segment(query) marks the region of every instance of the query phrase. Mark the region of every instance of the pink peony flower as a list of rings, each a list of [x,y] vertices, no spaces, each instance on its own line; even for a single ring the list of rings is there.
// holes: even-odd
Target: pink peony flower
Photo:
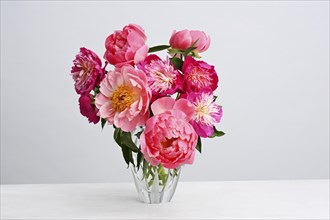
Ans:
[[[148,84],[152,91],[152,100],[168,95],[174,94],[177,90],[182,88],[182,75],[175,69],[171,63],[168,58],[164,62],[156,55],[152,54],[147,57],[142,63],[138,64],[137,67],[145,72],[147,76]]]
[[[148,108],[151,97],[151,90],[148,88],[146,76],[143,71],[134,69],[131,65],[126,65],[109,72],[100,85],[100,92],[95,99],[95,103],[99,111],[99,115],[103,118],[107,119],[108,122],[120,128],[124,131],[129,132],[133,130],[136,126],[144,125],[149,116],[149,112]]]
[[[71,74],[75,82],[75,89],[78,94],[86,94],[90,93],[90,91],[94,89],[95,85],[99,85],[100,81],[104,78],[104,72],[102,68],[102,64],[100,58],[92,51],[88,49],[84,48],[80,48],[80,53],[76,55],[76,59],[73,61],[74,65],[72,67]]]
[[[151,118],[147,120],[145,129],[140,137],[141,151],[144,155],[145,159],[154,166],[161,164],[163,167],[171,169],[176,168],[183,164],[192,164],[194,159],[194,155],[198,137],[193,127],[189,122],[192,118],[194,111],[192,105],[185,99],[181,99],[176,101],[170,97],[163,97],[156,100],[151,106],[152,112],[155,114]]]
[[[134,65],[142,61],[146,58],[148,51],[148,47],[145,43],[147,38],[145,34],[143,29],[139,26],[134,24],[130,24],[125,26],[122,31],[115,31],[114,33],[107,37],[105,44],[106,50],[104,57],[109,63],[115,65],[116,67],[120,67],[126,64]]]
[[[214,131],[213,127],[215,123],[219,123],[221,119],[222,115],[222,107],[218,105],[214,102],[214,96],[210,93],[188,93],[187,98],[190,103],[194,106],[194,114],[192,119],[190,122],[199,136],[204,137],[208,137],[212,135]]]
[[[88,95],[81,95],[79,99],[80,111],[80,113],[84,116],[88,118],[89,123],[91,123],[91,122],[95,124],[99,122],[100,118],[97,114],[98,113],[98,109],[96,107],[93,103],[93,100],[92,95],[86,94]]]
[[[184,90],[188,92],[213,92],[218,86],[218,77],[216,72],[214,68],[214,66],[210,65],[203,61],[197,61],[193,58],[191,56],[187,56],[183,64],[182,70],[184,74]]]
[[[169,42],[170,42],[171,47],[174,48],[178,49],[185,50],[193,45],[194,42],[198,39],[197,43],[195,45],[196,49],[195,50],[199,52],[203,52],[207,50],[209,48],[210,44],[210,37],[205,34],[204,32],[195,30],[192,31],[186,30],[179,31],[177,32],[174,30],[171,37]]]

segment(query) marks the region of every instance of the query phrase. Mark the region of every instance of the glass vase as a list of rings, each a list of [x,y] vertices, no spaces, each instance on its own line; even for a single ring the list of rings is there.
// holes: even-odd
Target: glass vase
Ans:
[[[168,169],[163,167],[162,165],[154,166],[149,163],[144,159],[142,159],[138,166],[135,166],[130,165],[131,170],[133,175],[135,185],[140,198],[144,203],[154,204],[170,202],[175,192],[179,179],[182,168],[182,166],[174,169]],[[132,134],[132,139],[135,144],[140,147],[139,139],[137,133],[141,132],[136,130]],[[137,157],[136,153],[133,157],[136,165],[137,165]]]
[[[136,188],[140,198],[143,202],[153,204],[161,203],[170,202],[175,192],[179,179],[181,171],[181,167],[174,169],[166,169],[160,165],[156,167],[149,164],[147,164],[145,169],[140,168],[138,169],[132,165],[131,168]]]

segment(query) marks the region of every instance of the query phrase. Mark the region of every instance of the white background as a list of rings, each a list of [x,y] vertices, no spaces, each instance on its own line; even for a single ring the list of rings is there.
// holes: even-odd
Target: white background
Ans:
[[[173,30],[191,29],[202,30],[211,35],[212,43],[208,51],[202,54],[204,60],[215,66],[221,80],[216,94],[224,110],[224,116],[218,128],[228,133],[222,138],[203,140],[203,153],[196,156],[194,164],[185,166],[181,180],[247,180],[329,178],[329,1],[271,1],[169,2],[88,2],[84,1],[58,2],[29,2],[25,1],[1,2],[1,183],[52,183],[133,181],[122,157],[120,149],[113,141],[111,125],[102,131],[99,125],[88,124],[87,119],[79,115],[78,97],[75,93],[72,80],[69,74],[74,56],[82,45],[103,56],[105,37],[129,23],[136,23],[143,27],[148,37],[148,46],[167,44]]]

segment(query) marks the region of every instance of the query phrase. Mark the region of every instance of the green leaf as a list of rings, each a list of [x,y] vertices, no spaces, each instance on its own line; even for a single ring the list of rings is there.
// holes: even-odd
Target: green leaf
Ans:
[[[122,153],[125,161],[128,166],[130,161],[130,160],[129,156],[130,158],[129,153],[129,149],[124,147],[120,148],[122,149]]]
[[[162,165],[159,165],[158,168],[158,176],[162,183],[162,185],[165,185],[167,180],[167,175],[165,171],[165,170]]]
[[[190,55],[195,56],[194,53],[190,53],[192,52],[198,47],[195,46],[199,39],[197,39],[192,45],[185,50],[184,49],[183,53],[185,56]]]
[[[102,118],[101,119],[101,125],[102,129],[103,129],[106,123],[106,119]]]
[[[119,137],[120,129],[119,129],[115,127],[114,126],[115,131],[113,133],[113,140],[114,138],[116,142],[119,146],[121,144],[117,142],[117,141]]]
[[[218,97],[219,96],[214,96],[213,101],[214,103]]]
[[[119,146],[123,148],[123,147],[127,147],[128,148],[134,152],[138,152],[139,150],[137,146],[136,146],[132,140],[130,132],[125,132],[123,131],[119,128],[115,128],[114,134],[114,138],[116,142]]]
[[[125,147],[122,147],[122,151],[124,159],[127,165],[129,166],[129,163],[131,163],[135,166],[132,154],[132,152],[129,148]]]
[[[138,138],[140,138],[141,135],[143,131],[144,130],[140,131],[134,135]]]
[[[191,47],[195,47],[195,46],[199,40],[199,37],[197,40],[196,38],[196,42],[195,40]]]
[[[94,94],[94,98],[100,91],[100,86],[95,86],[93,90]]]
[[[159,51],[164,50],[170,47],[170,45],[160,45],[158,46],[150,47],[148,52],[151,53]]]
[[[146,173],[147,175],[148,163],[144,158],[143,160],[143,166],[142,167],[144,176],[147,178]]]
[[[148,165],[148,169],[145,175],[146,178],[149,178],[151,175],[151,180],[153,180],[155,175],[153,171],[153,166],[149,164]]]
[[[130,158],[129,156],[130,160],[130,161],[133,165],[134,167],[135,165],[133,155],[131,150],[129,150],[129,154]]]
[[[197,150],[201,153],[202,153],[202,145],[200,136],[198,136],[198,141],[196,147]]]
[[[143,155],[141,151],[140,150],[137,154],[137,163],[136,167],[137,165],[137,170],[139,170],[140,166],[141,163],[143,159]]]
[[[169,54],[183,54],[184,52],[184,50],[181,50],[173,48],[169,48],[168,51]]]
[[[226,134],[222,131],[218,131],[215,126],[213,126],[214,130],[213,134],[210,136],[209,137],[209,138],[220,137]]]
[[[182,55],[186,56],[191,55],[191,56],[195,56],[195,53],[193,52],[197,47],[195,46],[199,39],[197,39],[191,46],[184,50],[180,50],[175,48],[168,48],[168,53],[173,55],[174,53],[174,55],[179,54],[182,56]]]
[[[186,56],[190,54],[189,53],[196,49],[198,47],[190,47],[186,49],[185,54]]]
[[[177,68],[177,69],[182,71],[182,69],[183,61],[180,59],[176,57],[174,57],[170,58],[171,63]]]
[[[123,145],[131,149],[132,151],[137,152],[140,150],[138,148],[132,140],[131,135],[131,133],[130,132],[126,132],[122,131],[121,141],[122,145]]]
[[[153,185],[154,179],[152,179],[148,182],[148,186],[151,187]]]
[[[121,146],[121,140],[120,135],[121,129],[117,128],[115,128],[114,133],[114,139],[119,146]]]
[[[121,147],[123,156],[125,161],[127,164],[128,166],[131,161],[135,162],[133,160],[132,158],[131,160],[132,155],[131,157],[132,151],[128,147],[123,144],[122,143],[122,130],[120,128],[116,128],[114,125],[114,139],[119,146]]]

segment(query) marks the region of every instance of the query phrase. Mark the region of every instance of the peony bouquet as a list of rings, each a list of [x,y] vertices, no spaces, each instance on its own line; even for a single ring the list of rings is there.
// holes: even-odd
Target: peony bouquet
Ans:
[[[201,152],[201,138],[210,138],[222,136],[224,132],[216,130],[215,124],[220,122],[222,115],[222,107],[215,102],[217,98],[213,93],[217,88],[219,79],[215,67],[202,60],[199,54],[207,50],[210,45],[210,37],[201,31],[193,31],[185,30],[173,32],[168,45],[148,47],[146,43],[147,38],[144,31],[139,25],[130,24],[107,37],[105,43],[104,64],[94,52],[85,48],[81,48],[73,63],[71,74],[74,80],[76,92],[80,95],[79,99],[80,111],[83,116],[87,117],[89,122],[95,124],[99,122],[103,128],[106,124],[114,126],[114,139],[121,148],[126,163],[138,169],[142,167],[144,177],[152,176],[148,180],[149,187],[156,179],[162,179],[164,184],[167,177],[162,175],[164,168],[176,171],[182,164],[193,164],[195,151]],[[168,55],[164,58],[159,57],[155,53],[166,49]],[[105,69],[111,64],[111,68]]]

